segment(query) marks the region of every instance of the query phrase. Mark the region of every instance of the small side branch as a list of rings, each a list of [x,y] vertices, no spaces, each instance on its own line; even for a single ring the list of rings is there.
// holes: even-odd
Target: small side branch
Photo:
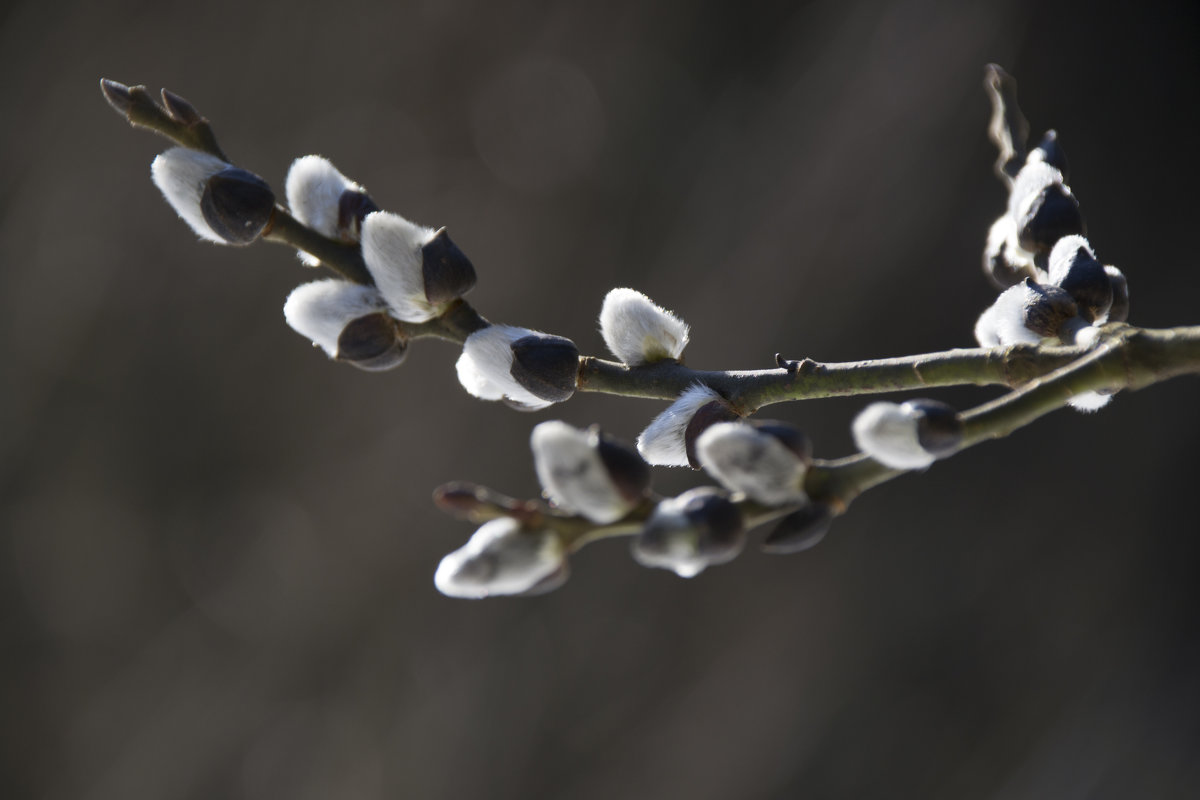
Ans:
[[[984,85],[993,109],[988,129],[988,136],[998,149],[998,157],[994,168],[997,176],[1008,187],[1025,162],[1027,154],[1027,143],[1030,127],[1017,102],[1017,85],[1015,79],[999,66],[991,63],[986,68]]]

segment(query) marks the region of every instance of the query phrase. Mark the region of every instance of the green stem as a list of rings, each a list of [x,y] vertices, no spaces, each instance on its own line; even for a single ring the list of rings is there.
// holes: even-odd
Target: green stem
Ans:
[[[1089,391],[1134,391],[1181,375],[1200,374],[1200,325],[1153,331],[1114,324],[1099,345],[1071,363],[1032,381],[1015,391],[963,413],[964,435],[959,451],[989,440],[1003,437],[1066,405],[1074,397]],[[883,466],[862,453],[842,460],[815,464],[806,478],[806,490],[813,499],[826,502],[842,512],[859,493],[907,472]]]
[[[323,265],[337,273],[342,277],[353,282],[370,286],[374,281],[365,264],[358,244],[336,241],[320,234],[297,220],[282,206],[276,205],[271,223],[261,237],[265,241],[281,244],[301,250],[319,259]]]
[[[965,385],[988,385],[1019,386],[1079,358],[1086,350],[1080,347],[1019,347],[959,349],[906,357],[824,364],[807,359],[776,369],[749,371],[696,371],[672,360],[634,367],[590,357],[581,358],[578,390],[671,400],[695,383],[709,386],[747,414],[764,406],[789,401]]]

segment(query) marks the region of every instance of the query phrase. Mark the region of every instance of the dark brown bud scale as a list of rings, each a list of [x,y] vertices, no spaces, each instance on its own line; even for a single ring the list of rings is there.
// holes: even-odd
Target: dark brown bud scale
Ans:
[[[1065,269],[1056,268],[1053,274],[1063,274],[1057,283],[1072,296],[1078,305],[1080,314],[1090,323],[1108,313],[1113,301],[1113,283],[1105,269],[1092,255],[1086,247],[1081,246],[1068,256],[1070,260]]]
[[[337,230],[345,241],[357,241],[361,234],[361,229],[363,220],[367,214],[381,210],[370,196],[363,192],[351,190],[346,190],[339,196]]]
[[[636,450],[604,432],[598,426],[594,425],[588,429],[589,444],[596,449],[597,454],[618,492],[625,501],[634,502],[646,496],[651,486],[652,472],[650,467]]]
[[[275,198],[268,184],[260,177],[238,167],[229,167],[214,175],[206,182],[200,201],[202,214],[213,232],[233,245],[247,245],[257,240],[270,220],[275,206]]]
[[[690,466],[694,469],[699,469],[700,465],[696,452],[696,441],[703,432],[710,426],[719,422],[735,421],[741,418],[724,400],[714,400],[701,406],[693,415],[686,427],[684,433],[685,452]]]
[[[1127,279],[1119,269],[1107,264],[1104,268],[1110,280],[1113,299],[1108,312],[1107,321],[1112,322],[1124,322],[1128,319],[1130,303]]]
[[[473,265],[451,240],[443,227],[422,247],[423,277],[426,297],[429,302],[436,305],[444,304],[467,293],[476,284],[476,275]]]
[[[383,371],[400,365],[407,357],[407,345],[399,336],[395,321],[383,311],[355,319],[344,327],[338,338],[336,358],[368,371]]]
[[[907,401],[901,405],[902,409],[916,417],[917,423],[917,440],[922,449],[939,458],[952,454],[962,442],[963,432],[963,422],[955,409],[947,404],[931,399],[915,399]]]
[[[686,527],[694,530],[696,538],[696,553],[710,564],[718,564],[730,561],[740,553],[745,541],[745,528],[740,510],[716,487],[706,486],[690,490],[682,494],[671,503],[675,511],[681,511]],[[657,509],[632,544],[635,551],[649,555],[667,555],[673,548],[673,539],[679,535],[681,519],[674,513],[661,514]]]
[[[1071,295],[1060,286],[1039,284],[1027,278],[1024,283],[1028,291],[1022,310],[1024,327],[1042,337],[1053,337],[1058,336],[1063,323],[1077,315],[1078,307]]]
[[[826,503],[812,503],[784,517],[764,540],[761,548],[764,552],[772,554],[788,554],[800,552],[812,548],[824,539],[835,517],[831,509]]]
[[[541,399],[553,402],[561,402],[571,397],[575,391],[579,364],[579,353],[575,344],[568,338],[546,334],[536,334],[517,339],[511,346],[513,358],[510,374],[521,386]]]
[[[811,464],[813,447],[809,436],[794,426],[782,421],[768,420],[751,420],[750,424],[759,431],[775,438],[789,450],[795,454],[805,465]]]
[[[1069,164],[1065,152],[1058,140],[1056,131],[1052,129],[1046,132],[1040,142],[1030,154],[1030,158],[1037,158],[1059,170],[1065,182],[1069,176]]]
[[[1043,188],[1015,221],[1017,225],[1019,243],[1022,248],[1034,254],[1047,254],[1061,237],[1074,234],[1085,234],[1086,227],[1076,198],[1061,184],[1053,184]]]

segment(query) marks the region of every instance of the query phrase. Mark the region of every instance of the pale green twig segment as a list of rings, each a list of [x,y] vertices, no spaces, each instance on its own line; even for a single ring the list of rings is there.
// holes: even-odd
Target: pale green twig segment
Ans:
[[[1086,392],[1136,390],[1182,375],[1200,374],[1200,325],[1153,331],[1114,323],[1106,328],[1099,343],[1083,356],[995,400],[963,413],[964,435],[959,451],[989,440],[1003,437],[1066,405],[1074,397]],[[810,470],[805,487],[811,497],[830,503],[835,509],[844,510],[851,500],[863,491],[905,473],[880,464],[862,454],[838,461],[819,464]]]
[[[1023,345],[1006,348],[971,348],[895,358],[823,364],[806,358],[777,369],[749,371],[697,371],[671,360],[633,367],[590,357],[581,358],[578,390],[660,399],[673,399],[690,386],[702,384],[714,389],[743,413],[751,413],[764,406],[787,401],[966,385],[999,385],[1016,387],[1069,363],[1088,352],[1084,348],[1057,346],[1032,347]]]

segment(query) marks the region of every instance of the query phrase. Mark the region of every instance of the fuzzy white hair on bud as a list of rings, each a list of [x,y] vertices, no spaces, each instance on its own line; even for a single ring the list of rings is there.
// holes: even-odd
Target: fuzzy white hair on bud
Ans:
[[[539,396],[521,384],[513,374],[514,362],[513,344],[527,337],[547,335],[525,328],[505,325],[492,325],[472,333],[464,343],[463,351],[456,364],[457,375],[460,383],[468,393],[482,400],[509,400],[528,410],[537,410],[547,407],[557,401]]]
[[[913,412],[911,408],[888,402],[876,402],[866,407],[855,419],[852,425],[852,433],[857,446],[865,453],[886,466],[898,469],[923,469],[937,459],[921,445],[918,436],[919,414]]]
[[[443,309],[427,300],[424,273],[423,247],[434,238],[436,231],[413,223],[398,214],[378,211],[367,214],[362,223],[362,252],[364,261],[376,284],[398,318],[410,322],[425,322],[437,316]]]
[[[1080,235],[1068,235],[1059,239],[1052,249],[1049,258],[1049,281],[1059,286],[1066,279],[1081,249],[1090,260],[1096,260],[1095,252],[1087,239]]]
[[[1063,175],[1057,168],[1041,160],[1028,161],[1015,178],[1010,192],[1008,213],[1015,219],[1020,219],[1043,190],[1054,185],[1063,183]]]
[[[347,178],[326,158],[315,154],[294,159],[286,178],[285,191],[288,207],[297,220],[327,237],[335,239],[343,238],[343,232],[339,227],[341,197],[346,191],[366,193],[363,187]],[[318,266],[320,260],[302,250],[298,256],[307,266]]]
[[[718,422],[706,429],[697,440],[696,449],[700,464],[715,479],[731,491],[738,491],[763,504],[775,506],[804,501],[808,498],[803,490],[803,481],[808,467],[799,456],[776,437],[743,422]]]
[[[1038,344],[1042,337],[1025,327],[1025,310],[1027,303],[1037,299],[1033,290],[1023,282],[1011,287],[1000,294],[990,307],[983,312],[977,321],[974,332],[977,342],[983,347],[1009,346],[1017,344]]]
[[[609,524],[625,516],[635,503],[623,496],[604,463],[598,450],[595,435],[589,431],[581,430],[561,421],[554,420],[541,423],[534,428],[531,435],[531,444],[537,476],[549,500],[563,510],[581,515],[598,524]]]
[[[655,417],[637,439],[637,449],[649,464],[663,466],[689,466],[685,436],[688,426],[696,412],[707,403],[723,400],[717,392],[706,386],[697,384],[684,391],[668,408]]]
[[[337,358],[339,337],[346,325],[358,318],[388,310],[387,303],[375,288],[337,279],[327,279],[301,285],[292,291],[285,303],[283,311],[287,325],[325,351],[330,358]]]
[[[434,580],[436,588],[445,595],[458,598],[479,599],[495,595],[519,595],[533,590],[566,566],[566,556],[561,541],[552,531],[525,531],[516,520],[505,517],[484,523],[464,546],[444,557],[437,568]]]
[[[708,566],[709,560],[701,554],[698,543],[699,537],[694,524],[680,509],[676,508],[672,498],[661,502],[654,513],[654,521],[659,538],[653,548],[639,547],[636,539],[631,550],[635,560],[643,566],[670,570],[683,579],[697,576]]]
[[[1074,396],[1067,402],[1072,408],[1083,413],[1094,413],[1107,405],[1111,401],[1113,394],[1094,391],[1087,391]]]
[[[632,367],[665,359],[679,359],[689,340],[689,326],[672,313],[660,307],[643,294],[630,288],[617,288],[608,292],[604,300],[599,318],[601,333],[607,347],[620,361]]]
[[[214,176],[232,166],[228,163],[211,155],[184,147],[174,147],[158,155],[153,161],[151,167],[152,179],[170,205],[198,236],[205,240],[219,244],[230,244],[228,240],[213,229],[204,216],[201,203],[207,182]]]
[[[740,510],[715,487],[699,487],[659,502],[641,532],[631,543],[631,553],[638,563],[647,567],[668,569],[685,578],[693,577],[710,565],[726,563],[739,555],[745,543],[745,526]]]

